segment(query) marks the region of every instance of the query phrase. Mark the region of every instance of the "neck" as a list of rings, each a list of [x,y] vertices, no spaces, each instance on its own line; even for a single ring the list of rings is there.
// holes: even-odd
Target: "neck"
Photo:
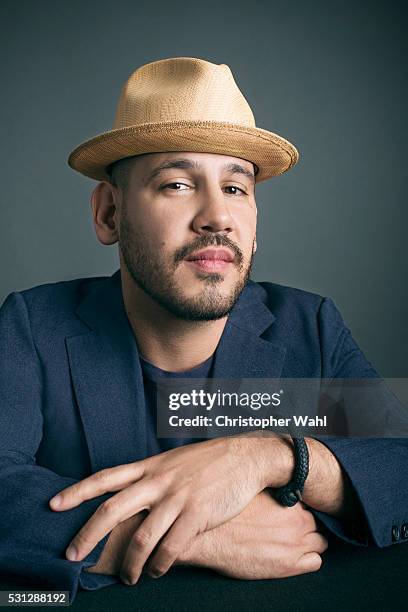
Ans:
[[[125,267],[121,267],[121,279],[123,299],[126,312],[138,345],[139,352],[143,358],[164,370],[175,372],[187,371],[199,365],[208,359],[215,351],[220,339],[227,321],[227,317],[212,321],[192,321],[180,319],[164,308],[154,300],[135,284]]]

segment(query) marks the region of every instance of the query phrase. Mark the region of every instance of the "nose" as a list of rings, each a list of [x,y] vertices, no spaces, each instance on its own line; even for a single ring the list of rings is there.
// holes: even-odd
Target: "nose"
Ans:
[[[228,234],[234,231],[234,220],[230,212],[228,204],[226,200],[227,197],[219,186],[212,185],[202,190],[198,211],[193,220],[193,228],[196,233],[200,234],[213,233]]]

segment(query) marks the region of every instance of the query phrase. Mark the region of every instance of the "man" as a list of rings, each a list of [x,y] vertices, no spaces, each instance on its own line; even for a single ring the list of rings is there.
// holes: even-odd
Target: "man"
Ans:
[[[147,64],[134,72],[123,88],[113,129],[82,144],[70,156],[71,167],[99,181],[92,195],[93,222],[101,244],[119,244],[120,268],[113,276],[49,284],[8,295],[0,311],[1,399],[1,518],[0,569],[26,577],[35,584],[68,589],[74,598],[78,585],[91,590],[121,580],[126,584],[136,584],[143,570],[157,578],[179,563],[207,566],[231,576],[246,579],[282,577],[319,570],[327,541],[316,523],[354,544],[385,546],[408,538],[408,492],[404,476],[408,463],[407,440],[306,439],[310,465],[300,503],[285,508],[267,490],[278,491],[290,482],[297,462],[290,436],[241,435],[179,444],[156,438],[154,422],[154,382],[163,377],[266,378],[362,378],[379,376],[356,345],[332,300],[303,291],[249,280],[256,245],[255,183],[286,171],[297,162],[297,150],[283,138],[256,127],[253,116],[228,67],[193,58],[173,58]]]

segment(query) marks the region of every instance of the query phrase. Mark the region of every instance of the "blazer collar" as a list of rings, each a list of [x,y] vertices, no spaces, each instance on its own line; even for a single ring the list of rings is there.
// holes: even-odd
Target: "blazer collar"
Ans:
[[[88,292],[84,297],[77,308],[76,313],[91,329],[102,329],[109,320],[112,326],[110,312],[115,312],[120,319],[124,317],[129,325],[123,301],[120,268],[110,276],[95,282],[95,286],[91,286]],[[269,327],[276,318],[266,305],[266,291],[257,283],[250,280],[244,289],[228,318],[228,322],[232,323],[238,328],[259,335]]]
[[[76,314],[85,325],[81,333],[66,338],[66,343],[73,384],[89,448],[92,471],[141,459],[146,456],[146,426],[143,381],[136,340],[124,307],[119,268],[111,277],[93,283],[77,308]],[[254,281],[249,281],[229,316],[215,354],[213,378],[280,378],[286,352],[285,346],[271,343],[259,336],[275,322],[275,317],[266,305],[266,291]]]

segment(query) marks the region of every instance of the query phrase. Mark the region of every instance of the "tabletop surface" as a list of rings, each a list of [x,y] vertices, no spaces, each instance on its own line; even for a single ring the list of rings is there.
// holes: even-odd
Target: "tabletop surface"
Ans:
[[[329,542],[329,548],[323,555],[323,563],[320,571],[284,579],[249,581],[232,579],[201,568],[175,567],[157,581],[144,575],[134,587],[117,584],[94,591],[79,591],[70,609],[92,611],[130,610],[135,612],[182,611],[194,612],[219,610],[236,612],[253,610],[257,612],[263,610],[284,611],[315,610],[327,611],[355,609],[376,611],[407,610],[406,591],[408,572],[408,542],[397,544],[384,548],[366,548],[345,544],[336,538]],[[13,582],[0,580],[0,589],[4,590],[12,588],[27,589],[20,580]]]

